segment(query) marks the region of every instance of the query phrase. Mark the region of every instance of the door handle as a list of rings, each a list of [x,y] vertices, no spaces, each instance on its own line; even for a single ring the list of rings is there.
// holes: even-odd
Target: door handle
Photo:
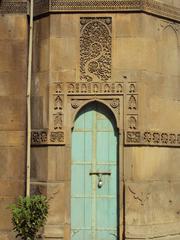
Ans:
[[[96,176],[105,175],[111,175],[111,172],[90,172],[89,175],[98,175]]]

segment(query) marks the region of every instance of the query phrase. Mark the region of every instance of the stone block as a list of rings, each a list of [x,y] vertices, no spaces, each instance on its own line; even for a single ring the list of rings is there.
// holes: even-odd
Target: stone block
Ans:
[[[27,79],[26,71],[24,71],[24,73],[22,68],[21,71],[17,71],[12,73],[10,72],[0,72],[0,96],[9,96],[9,98],[13,96],[14,97],[18,92],[18,97],[25,97],[26,93],[26,77]]]
[[[25,114],[26,108],[26,102],[25,98],[21,98],[14,96],[0,96],[1,111],[0,114],[0,129],[2,130],[15,131],[19,131],[24,130],[26,122]]]
[[[50,58],[50,67],[52,71],[66,70],[68,69],[72,70],[76,69],[77,64],[79,60],[78,48],[79,44],[77,40],[74,38],[52,38],[50,42],[51,55]]]
[[[80,22],[80,18],[77,17],[77,15],[71,14],[61,14],[59,15],[51,15],[50,18],[50,29],[51,37],[60,38],[71,38],[75,37],[77,38],[80,34],[80,28],[79,30]]]
[[[27,61],[26,62],[27,56],[27,51],[26,46],[27,48],[27,44],[25,41],[21,40],[15,41],[16,40],[9,41],[1,40],[0,43],[0,72],[4,72],[21,71],[23,68],[25,72],[26,71]]]
[[[8,237],[7,232],[4,231],[12,230],[11,217],[11,213],[9,208],[8,208],[10,204],[14,203],[16,199],[12,198],[3,197],[1,195],[0,200],[0,210],[1,208],[0,215],[0,220],[1,218],[0,225],[0,229],[1,229],[0,233],[1,239],[3,235],[1,234],[1,230],[4,234],[5,239],[7,238],[9,240]]]
[[[34,147],[32,148],[31,149],[31,179],[33,179],[35,181],[47,181],[48,173],[48,148],[44,147]]]
[[[179,159],[180,149],[176,148],[172,148],[144,147],[138,148],[140,147],[134,147],[130,149],[125,149],[125,158],[127,159],[124,164],[125,164],[125,178],[130,180],[139,181],[179,181],[180,179],[180,171],[179,173],[180,164]]]
[[[21,180],[17,181],[19,180],[9,179],[1,179],[0,184],[0,196],[7,198],[7,197],[9,198],[18,197],[20,195],[24,195],[25,186],[24,181]]]
[[[21,146],[25,146],[25,132],[23,131],[0,131],[0,145],[1,147],[5,147],[10,146],[8,147]]]
[[[20,146],[18,147],[0,147],[0,166],[1,164],[0,173],[0,179],[8,180],[9,179],[20,180],[24,180],[25,176],[25,160],[24,162],[25,155],[25,151],[24,147],[20,147]]]
[[[22,16],[16,15],[1,15],[0,18],[1,19],[0,22],[0,40],[27,40],[27,20],[26,16],[20,15]]]

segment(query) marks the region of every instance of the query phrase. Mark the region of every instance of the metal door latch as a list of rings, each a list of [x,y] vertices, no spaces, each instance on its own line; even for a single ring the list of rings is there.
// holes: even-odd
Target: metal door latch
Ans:
[[[90,172],[89,175],[96,175],[98,178],[98,185],[97,183],[98,188],[102,188],[103,184],[102,175],[109,175],[110,177],[111,173],[112,172]]]

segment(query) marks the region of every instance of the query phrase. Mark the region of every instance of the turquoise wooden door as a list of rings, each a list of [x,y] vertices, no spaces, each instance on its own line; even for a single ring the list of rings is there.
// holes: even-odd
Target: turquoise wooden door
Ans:
[[[113,240],[118,239],[117,234],[117,140],[114,123],[113,123],[111,114],[110,114],[105,106],[99,103],[94,103],[88,105],[80,111],[76,119],[72,135],[72,159],[71,182],[71,240]]]

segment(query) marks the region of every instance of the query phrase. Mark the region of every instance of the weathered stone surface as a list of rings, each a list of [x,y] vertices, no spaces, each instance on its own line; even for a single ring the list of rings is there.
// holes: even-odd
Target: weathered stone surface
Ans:
[[[27,31],[28,29],[26,16],[14,15],[13,16],[7,15],[1,15],[0,18],[0,104],[1,108],[0,113],[0,185],[0,239],[7,240],[15,239],[15,236],[11,234],[12,227],[10,210],[7,209],[8,205],[14,202],[19,195],[24,195],[25,191],[25,167],[26,145],[26,89],[27,67]]]
[[[180,77],[179,66],[179,24],[153,16],[142,13],[98,14],[94,13],[90,15],[83,14],[83,17],[112,17],[112,61],[111,82],[123,82],[124,105],[120,106],[124,108],[120,116],[121,121],[120,132],[119,170],[120,204],[120,233],[124,232],[125,239],[144,239],[153,238],[169,240],[177,240],[179,236],[178,204],[180,194],[178,189],[180,179],[179,170],[179,148],[161,147],[143,147],[124,147],[122,137],[124,129],[128,128],[128,120],[131,113],[135,115],[138,122],[137,130],[145,132],[147,130],[174,133],[178,134],[180,117],[179,90],[179,81]],[[80,82],[80,19],[82,15],[69,13],[52,15],[35,20],[35,32],[34,53],[39,53],[34,55],[33,90],[34,98],[33,102],[34,108],[33,112],[38,114],[33,117],[33,126],[44,126],[50,131],[54,131],[53,115],[55,111],[54,96],[61,95],[63,102],[62,112],[64,116],[65,146],[32,147],[32,188],[37,191],[37,187],[42,181],[47,183],[46,190],[41,190],[48,196],[53,195],[47,229],[54,226],[53,234],[49,229],[45,239],[58,238],[70,239],[70,228],[71,156],[71,130],[75,116],[70,97],[66,95],[67,87],[66,82]],[[132,106],[136,108],[131,111],[129,104],[131,94],[130,83],[135,83],[134,98],[137,102]],[[79,102],[84,102],[87,98],[88,89],[84,98],[79,97]],[[80,88],[77,84],[73,94],[78,95]],[[62,229],[61,237],[57,229]],[[94,101],[95,96],[89,98]],[[41,52],[44,56],[40,59]]]
[[[152,15],[138,12],[134,13],[119,13],[115,11],[110,13],[82,13],[50,14],[34,19],[33,60],[32,101],[32,129],[48,131],[51,141],[46,141],[40,146],[33,146],[31,150],[31,194],[43,194],[50,198],[50,212],[44,234],[44,239],[62,239],[69,240],[71,230],[70,226],[71,168],[71,133],[76,114],[86,101],[99,101],[100,91],[98,87],[103,81],[99,80],[98,84],[90,87],[93,83],[85,82],[85,89],[78,85],[80,81],[80,43],[81,31],[80,17],[110,17],[112,21],[112,30],[109,35],[112,39],[112,56],[110,81],[122,84],[122,92],[116,93],[115,98],[120,97],[120,107],[116,108],[117,101],[112,101],[114,92],[107,87],[101,100],[105,102],[115,114],[120,127],[119,144],[119,188],[120,234],[124,233],[124,239],[136,239],[179,240],[180,236],[179,214],[180,164],[179,158],[180,150],[177,144],[160,147],[155,139],[153,147],[141,146],[145,141],[140,142],[139,146],[124,146],[123,133],[128,130],[143,132],[149,131],[180,135],[179,129],[180,115],[180,67],[180,47],[179,23]],[[28,27],[26,15],[0,15],[0,103],[1,107],[0,118],[0,218],[0,239],[7,240],[14,239],[14,236],[8,234],[8,230],[12,227],[10,223],[10,215],[6,207],[9,203],[13,202],[18,195],[24,194],[25,167],[26,107],[27,53],[27,33]],[[174,6],[180,6],[179,0],[159,1]],[[58,146],[50,146],[59,136],[63,136]],[[74,89],[68,89],[68,82],[76,82]],[[148,1],[143,1],[143,6],[147,7]],[[55,119],[57,113],[63,116]],[[134,120],[133,124],[129,124],[129,119]],[[65,135],[57,135],[58,131]],[[161,15],[168,14],[167,10]],[[62,123],[57,124],[57,119]],[[87,65],[85,70],[89,71]]]

